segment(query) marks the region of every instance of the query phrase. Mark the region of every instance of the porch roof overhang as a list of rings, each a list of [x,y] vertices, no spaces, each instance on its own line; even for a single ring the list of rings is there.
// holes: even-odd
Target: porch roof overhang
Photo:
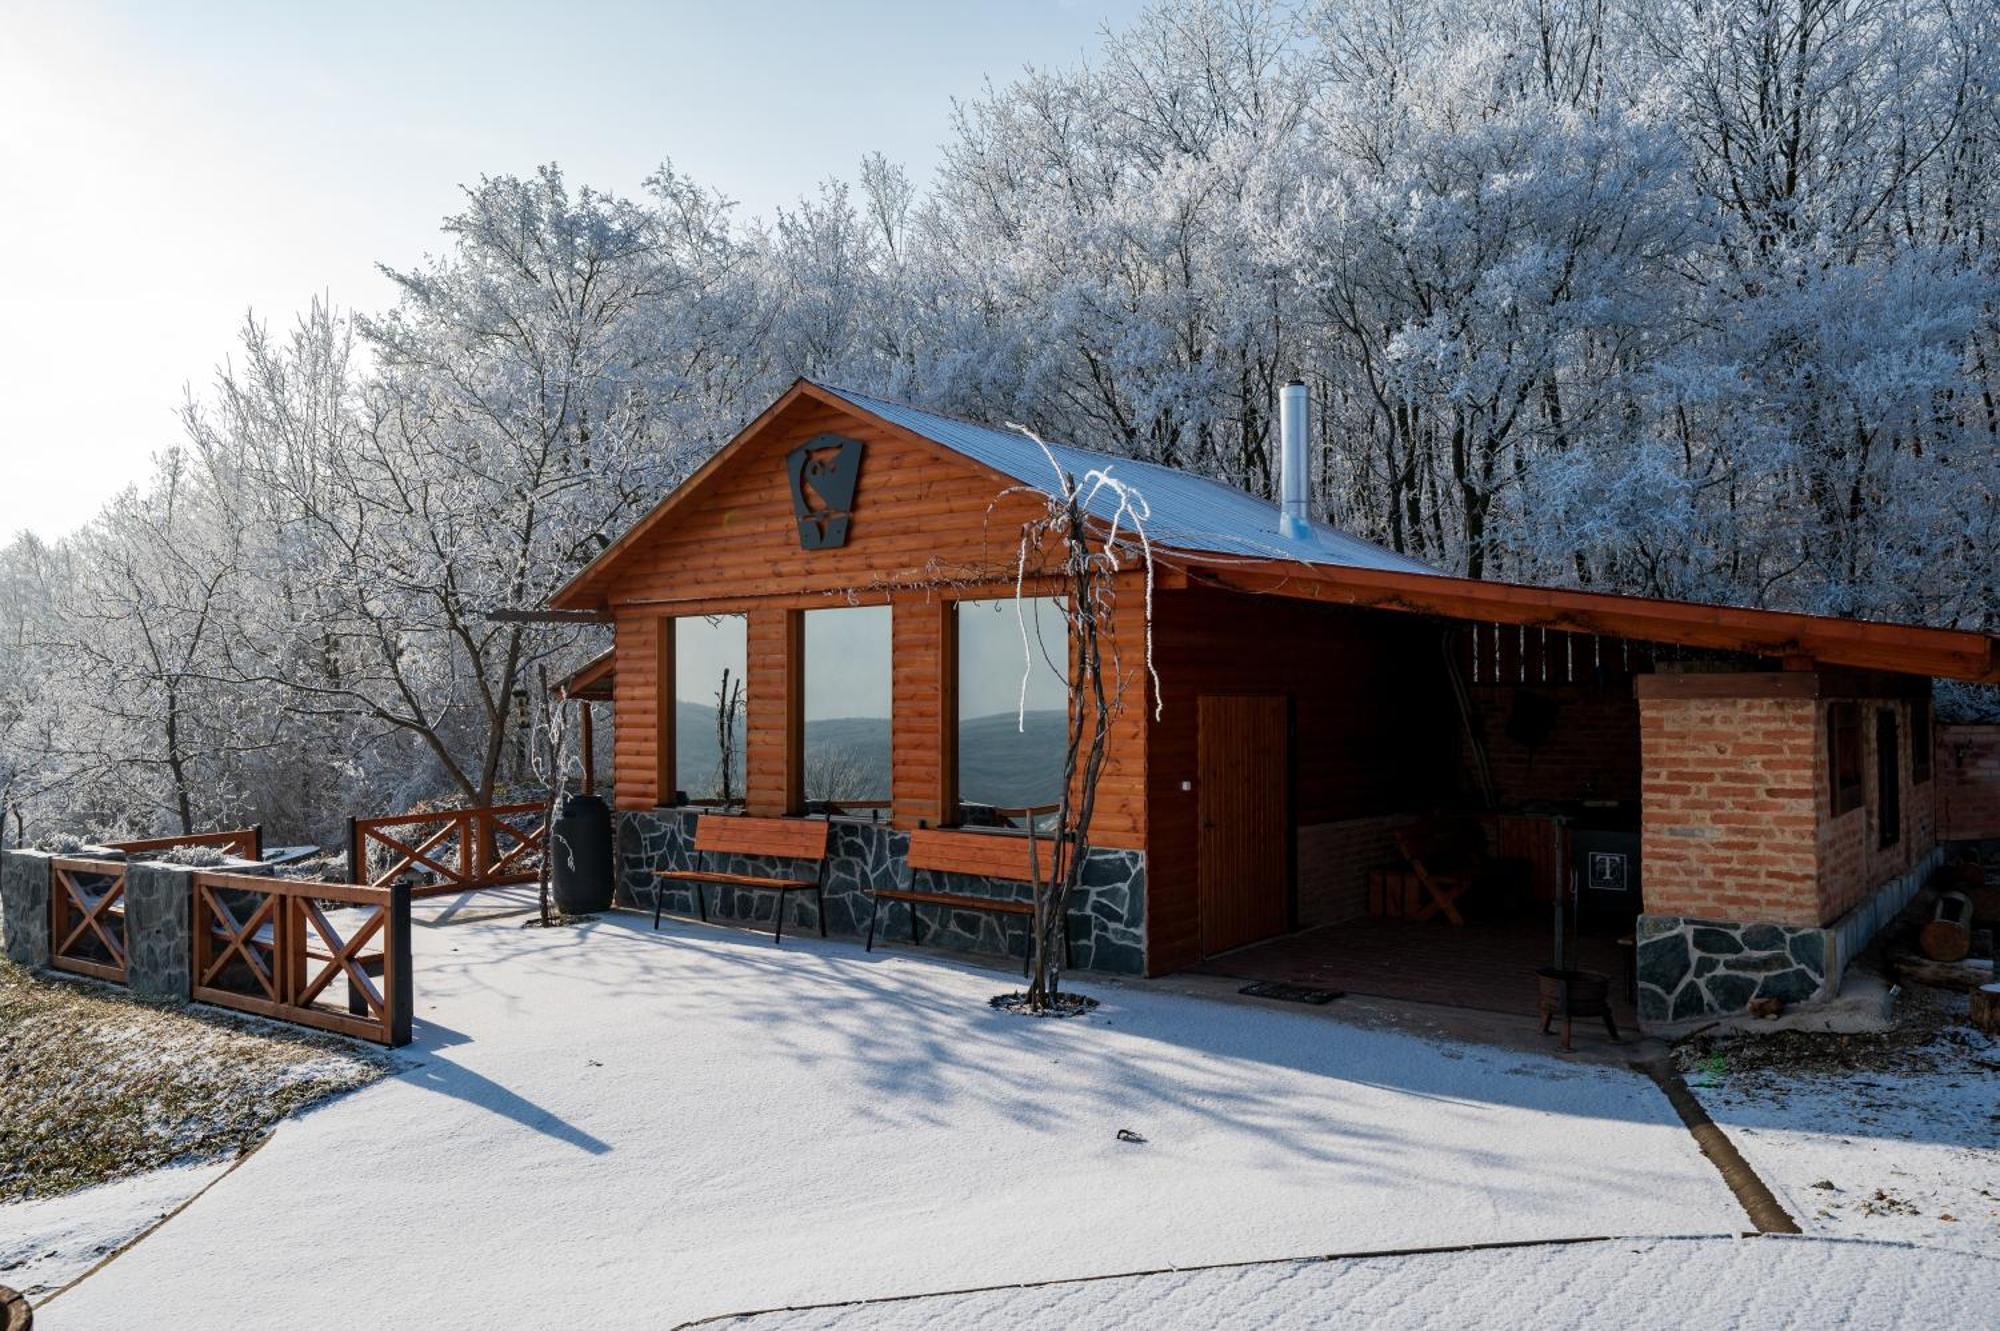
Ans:
[[[552,693],[572,701],[599,702],[612,702],[615,672],[615,652],[606,650],[553,686]]]
[[[1333,604],[1602,635],[1652,642],[1749,653],[1810,663],[1991,684],[2000,683],[2000,637],[1981,632],[1489,581],[1438,574],[1334,567],[1283,560],[1224,560],[1198,553],[1162,551],[1159,560],[1182,568],[1192,582],[1244,593],[1278,595]]]

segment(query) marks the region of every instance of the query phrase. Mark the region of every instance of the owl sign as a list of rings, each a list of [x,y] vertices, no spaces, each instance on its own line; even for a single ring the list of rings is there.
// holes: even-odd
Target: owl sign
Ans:
[[[862,442],[831,434],[819,435],[792,451],[786,458],[792,501],[803,550],[840,549],[846,542],[863,449]]]

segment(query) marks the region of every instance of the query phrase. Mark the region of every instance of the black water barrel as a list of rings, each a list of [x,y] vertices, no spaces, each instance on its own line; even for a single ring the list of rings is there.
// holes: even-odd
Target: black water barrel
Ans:
[[[554,844],[550,847],[552,892],[558,909],[568,915],[592,914],[608,909],[613,896],[611,815],[604,800],[594,795],[572,794],[564,799],[552,829]]]

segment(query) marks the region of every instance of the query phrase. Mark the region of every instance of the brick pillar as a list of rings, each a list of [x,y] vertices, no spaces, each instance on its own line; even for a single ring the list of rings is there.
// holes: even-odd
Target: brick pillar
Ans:
[[[8,850],[0,853],[0,940],[4,940],[5,956],[10,960],[26,967],[47,967],[50,955],[49,921],[50,855],[30,850]]]
[[[1641,712],[1643,902],[1648,913],[1737,921],[1810,925],[1822,924],[1817,884],[1819,851],[1816,767],[1821,751],[1815,674],[1644,675],[1636,682]]]
[[[185,1001],[190,997],[191,927],[190,923],[193,868],[153,862],[132,862],[127,866],[124,892],[127,959],[127,986],[135,996],[159,1000]]]
[[[1821,679],[1811,671],[1775,674],[1655,674],[1637,679],[1642,749],[1642,848],[1644,913],[1638,923],[1639,1014],[1643,1025],[1656,1028],[1743,1012],[1754,997],[1794,1003],[1837,992],[1839,974],[1820,889]]]

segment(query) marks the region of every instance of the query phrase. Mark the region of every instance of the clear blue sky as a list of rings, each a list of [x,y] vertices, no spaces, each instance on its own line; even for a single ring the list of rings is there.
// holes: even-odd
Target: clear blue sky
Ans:
[[[437,245],[436,221],[455,208],[459,183],[559,161],[573,182],[630,192],[664,159],[764,216],[878,149],[927,181],[948,130],[951,99],[1015,77],[1025,64],[1064,65],[1095,52],[1100,25],[1129,23],[1139,0],[1017,0],[1013,3],[485,3],[199,4],[0,0],[0,168],[9,187],[0,236],[8,267],[0,308],[0,540],[25,526],[52,537],[81,523],[178,433],[174,413],[185,384],[203,385],[250,307],[279,326],[320,292],[346,307],[379,308],[390,294],[374,263],[409,264]]]

